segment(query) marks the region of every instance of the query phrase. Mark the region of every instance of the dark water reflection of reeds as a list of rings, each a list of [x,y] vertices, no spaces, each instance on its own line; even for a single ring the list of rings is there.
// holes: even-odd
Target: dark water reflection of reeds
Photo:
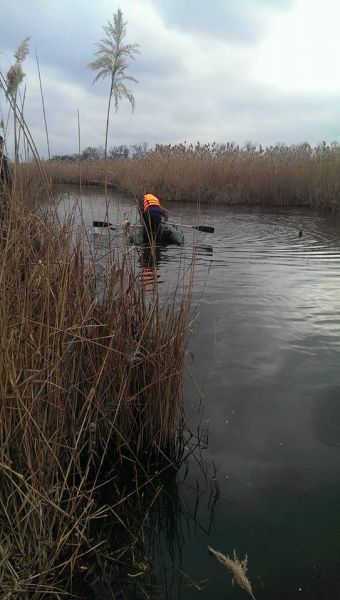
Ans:
[[[104,482],[95,494],[95,501],[98,506],[109,507],[116,496],[123,505],[118,522],[114,510],[105,511],[92,525],[90,534],[94,549],[83,557],[80,568],[73,580],[72,591],[80,597],[89,600],[153,598],[157,599],[177,597],[184,583],[190,580],[184,570],[182,553],[188,538],[200,527],[198,512],[203,501],[209,517],[208,527],[205,531],[209,536],[219,491],[214,464],[206,465],[201,454],[207,447],[207,432],[203,423],[195,432],[184,431],[182,436],[180,456],[166,456],[163,462],[158,458],[154,464],[148,459],[148,465],[140,463],[139,468],[127,453],[118,466],[110,464],[110,452],[106,462],[107,472],[103,469]],[[191,456],[194,456],[200,472],[194,490],[187,481]],[[185,487],[194,494],[195,502],[189,505],[181,492]],[[170,458],[174,461],[171,465]]]
[[[196,265],[193,304],[198,314],[189,346],[185,396],[188,420],[191,425],[203,416],[209,423],[209,446],[204,452],[204,461],[216,464],[220,497],[215,508],[213,528],[209,528],[209,510],[204,501],[197,502],[197,481],[201,482],[200,469],[192,459],[185,482],[176,479],[176,491],[191,514],[196,512],[195,525],[190,534],[182,530],[180,568],[192,581],[184,576],[179,580],[170,555],[166,558],[167,572],[173,572],[173,585],[166,598],[245,598],[244,591],[232,587],[230,575],[207,554],[207,545],[229,554],[236,548],[238,556],[249,556],[249,573],[256,599],[280,600],[304,598],[308,600],[337,600],[340,596],[338,569],[340,546],[338,531],[340,488],[339,479],[340,399],[340,218],[337,214],[309,212],[305,209],[222,207],[201,208],[198,221],[215,227],[215,234],[201,234],[195,239],[193,230],[185,228],[185,247],[161,250],[151,275],[159,282],[160,293],[166,295],[178,279],[179,268],[184,271],[192,256],[192,240],[196,247]],[[84,198],[87,225],[104,214],[104,199]],[[170,207],[174,220],[193,224],[195,207],[174,205]],[[114,197],[109,220],[119,219],[131,207],[128,199]],[[154,559],[156,585],[161,581],[164,570],[157,550]],[[94,235],[91,243],[105,256],[107,238]],[[145,256],[136,250],[136,264],[142,279]],[[205,581],[199,591],[192,582]]]

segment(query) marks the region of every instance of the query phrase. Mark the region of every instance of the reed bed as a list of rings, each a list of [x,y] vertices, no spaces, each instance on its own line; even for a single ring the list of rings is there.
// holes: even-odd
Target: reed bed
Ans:
[[[242,147],[232,144],[197,144],[195,146],[183,144],[175,145],[160,145],[136,158],[109,160],[107,164],[109,185],[137,197],[147,190],[151,190],[165,200],[202,202],[211,203],[283,206],[305,206],[316,208],[336,210],[340,205],[340,147],[336,144],[322,144],[314,148],[307,144],[289,146],[282,144],[265,148],[251,144]],[[104,162],[99,160],[78,162],[53,160],[45,164],[53,182],[79,184],[80,176],[83,184],[104,184]]]
[[[154,481],[162,470],[179,465],[181,456],[182,400],[182,383],[190,306],[190,291],[179,303],[174,296],[161,303],[157,293],[148,300],[136,275],[131,255],[126,249],[119,252],[112,250],[105,281],[98,284],[97,256],[87,256],[82,228],[76,232],[72,216],[62,224],[53,210],[46,216],[39,210],[40,192],[29,193],[29,183],[16,177],[10,197],[2,194],[1,201],[6,207],[6,218],[1,221],[0,258],[0,494],[0,587],[3,598],[60,598],[72,589],[72,583],[82,570],[87,557],[97,557],[105,546],[105,538],[94,534],[102,520],[108,518],[120,531],[109,558],[110,564],[129,560],[140,533],[138,528],[131,531],[124,510],[135,502],[136,507],[148,487],[151,504],[160,492]]]

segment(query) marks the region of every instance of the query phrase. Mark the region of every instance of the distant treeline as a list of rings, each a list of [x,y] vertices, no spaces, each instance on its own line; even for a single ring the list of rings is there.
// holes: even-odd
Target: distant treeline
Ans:
[[[139,158],[145,155],[148,150],[148,145],[146,141],[140,144],[134,144],[129,146],[125,145],[112,146],[108,151],[108,158],[112,160],[118,160],[132,158]],[[79,156],[79,153],[57,155],[52,155],[51,160],[55,161],[76,162],[80,161],[100,160],[104,159],[105,155],[103,146],[96,147],[92,146],[89,146],[83,150]]]
[[[199,142],[195,144],[187,144],[186,142],[174,145],[170,144],[157,144],[150,148],[147,142],[133,144],[129,146],[124,144],[110,147],[107,154],[108,159],[112,160],[133,159],[144,157],[148,154],[155,156],[172,156],[177,158],[180,154],[185,155],[194,155],[207,158],[220,158],[230,156],[242,156],[257,155],[276,156],[281,155],[286,160],[288,154],[291,159],[295,155],[300,157],[302,153],[310,158],[314,156],[324,156],[329,155],[329,152],[340,151],[340,144],[335,141],[329,144],[322,142],[320,144],[313,146],[307,142],[289,145],[284,143],[278,143],[274,145],[265,146],[250,141],[242,145],[236,144],[235,142],[219,143],[214,142],[203,144]],[[82,161],[96,161],[105,159],[104,146],[88,146],[80,153],[53,155],[50,160],[57,161],[75,162]]]

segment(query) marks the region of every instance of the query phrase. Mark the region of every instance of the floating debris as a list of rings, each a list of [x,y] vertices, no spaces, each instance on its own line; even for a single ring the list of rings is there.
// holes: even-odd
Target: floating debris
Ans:
[[[256,600],[254,595],[252,591],[252,587],[250,582],[247,576],[247,567],[248,559],[247,554],[244,559],[240,561],[237,556],[234,549],[234,557],[233,559],[210,547],[208,547],[208,551],[223,565],[232,573],[233,577],[233,584],[235,582],[247,592],[253,600]]]

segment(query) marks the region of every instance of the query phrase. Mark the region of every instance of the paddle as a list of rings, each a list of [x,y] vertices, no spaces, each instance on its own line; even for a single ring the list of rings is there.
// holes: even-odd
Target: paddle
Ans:
[[[178,224],[174,223],[172,224],[178,227],[186,227],[198,230],[199,231],[210,233],[214,233],[214,227],[199,225],[196,226],[192,225]],[[125,224],[121,223],[123,224],[113,224],[109,222],[105,221],[93,221],[93,227],[98,227],[98,228],[102,227],[106,228],[115,229]]]
[[[211,254],[213,253],[213,246],[207,245],[194,245],[194,247],[198,250],[203,250]]]
[[[114,230],[120,227],[122,227],[126,226],[126,222],[125,224],[123,220],[123,222],[118,224],[113,224],[107,221],[93,221],[93,227],[98,228],[108,228],[112,230]]]
[[[199,231],[210,233],[214,233],[214,227],[199,225],[198,226],[188,225],[182,223],[180,224],[174,223],[172,224],[180,228],[182,227],[186,227],[198,230]]]

